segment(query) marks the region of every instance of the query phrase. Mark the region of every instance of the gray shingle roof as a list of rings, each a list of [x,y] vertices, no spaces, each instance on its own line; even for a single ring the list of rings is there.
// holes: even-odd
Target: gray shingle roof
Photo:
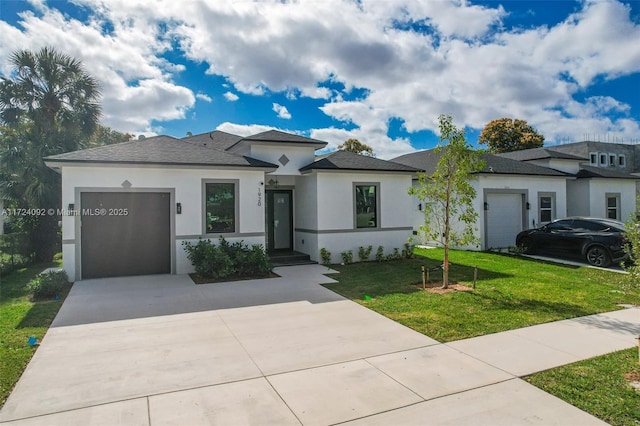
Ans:
[[[640,177],[610,169],[590,166],[581,166],[581,170],[576,174],[577,179],[584,178],[610,178],[627,179],[640,180]]]
[[[586,158],[545,148],[531,148],[533,149],[528,149],[498,154],[496,155],[520,161],[524,161],[542,159],[564,159],[584,161],[589,160]]]
[[[273,142],[296,143],[302,143],[326,146],[327,142],[322,141],[315,139],[289,133],[287,133],[275,130],[271,130],[242,138],[243,141],[254,141]]]
[[[217,149],[226,150],[243,138],[241,136],[235,135],[217,130],[183,138],[181,139],[186,142],[200,144],[200,145]]]
[[[87,149],[46,157],[45,161],[69,162],[78,163],[119,163],[124,164],[195,165],[243,167],[277,168],[276,165],[263,161],[232,154],[221,150],[208,148],[196,143],[191,143],[168,136],[157,136],[150,138]]]
[[[301,172],[313,170],[342,170],[365,171],[386,171],[416,173],[419,169],[401,164],[344,151],[336,151],[300,169]]]
[[[548,168],[495,155],[483,153],[482,158],[485,162],[485,166],[480,173],[495,174],[508,174],[527,175],[550,176],[569,176],[568,174]],[[433,150],[426,150],[408,154],[392,159],[391,161],[417,168],[424,171],[428,174],[434,173],[437,163],[442,154],[438,153]]]

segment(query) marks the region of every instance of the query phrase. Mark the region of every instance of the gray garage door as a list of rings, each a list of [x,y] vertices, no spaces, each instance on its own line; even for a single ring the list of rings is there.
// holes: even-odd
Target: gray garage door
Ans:
[[[516,236],[523,228],[523,194],[515,193],[490,193],[486,194],[487,209],[485,212],[487,221],[486,222],[487,228],[485,233],[486,239],[486,248],[504,248],[515,245],[515,240]]]
[[[170,197],[170,193],[144,192],[84,192],[81,196],[81,261],[82,269],[81,274],[83,279],[106,277],[171,273]]]

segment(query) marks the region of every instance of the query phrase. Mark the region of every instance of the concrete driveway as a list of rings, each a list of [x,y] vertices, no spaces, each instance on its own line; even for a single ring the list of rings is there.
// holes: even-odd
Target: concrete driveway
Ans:
[[[76,283],[17,386],[0,413],[0,420],[11,425],[109,425],[290,424],[321,425],[354,421],[363,424],[604,424],[595,418],[531,386],[514,375],[449,346],[444,345],[339,296],[318,284],[332,281],[325,267],[315,265],[277,268],[281,278],[195,286],[187,276],[158,276],[89,280]]]

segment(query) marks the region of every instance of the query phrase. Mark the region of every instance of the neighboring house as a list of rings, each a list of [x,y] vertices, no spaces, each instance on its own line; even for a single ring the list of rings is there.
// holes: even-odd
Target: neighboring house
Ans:
[[[485,165],[483,170],[475,174],[472,183],[478,194],[473,204],[478,213],[477,234],[481,240],[481,249],[513,247],[517,233],[525,229],[537,227],[556,219],[568,216],[587,216],[609,218],[625,221],[636,211],[636,184],[640,177],[621,171],[621,167],[594,167],[589,164],[589,157],[557,150],[555,146],[551,148],[535,148],[496,155],[482,154]],[[439,156],[433,149],[405,155],[391,160],[432,173],[435,169]],[[414,229],[418,229],[424,222],[423,213],[419,211],[420,203],[414,198]],[[635,160],[632,154],[634,147],[624,146],[631,149],[622,154],[618,153],[614,163],[613,154],[607,156],[607,161],[620,165],[620,158]]]
[[[478,194],[473,205],[479,215],[476,227],[478,236],[481,240],[480,249],[501,248],[514,246],[516,234],[525,229],[538,226],[560,217],[564,217],[567,207],[567,180],[572,177],[563,172],[540,166],[489,154],[483,154],[482,158],[485,162],[484,168],[473,176],[472,184]],[[420,169],[429,174],[434,172],[440,155],[433,150],[427,150],[396,157],[393,161]],[[421,204],[418,200],[414,199],[413,223],[415,231],[425,222]]]
[[[576,155],[586,159],[585,165],[601,168],[634,175],[640,177],[640,144],[628,144],[590,141],[582,141],[580,142],[570,143],[558,145],[551,147],[555,151]],[[636,184],[636,198],[640,196],[640,179]]]
[[[341,151],[319,158],[315,158],[315,151],[326,147],[326,142],[277,131],[269,131],[245,138],[218,131],[180,139],[163,136],[105,146],[47,157],[45,163],[62,174],[62,204],[67,213],[62,219],[63,265],[71,280],[111,276],[192,272],[193,268],[183,248],[183,242],[223,236],[230,241],[244,240],[247,244],[262,244],[271,252],[297,251],[308,254],[312,260],[319,260],[321,247],[330,250],[334,262],[340,261],[340,252],[350,250],[356,253],[359,246],[382,245],[387,253],[404,244],[412,231],[411,198],[406,195],[416,169],[409,166]]]
[[[561,146],[546,148],[536,148],[501,154],[501,156],[530,164],[534,164],[562,171],[571,174],[574,178],[567,180],[567,205],[566,216],[587,216],[607,218],[625,221],[636,211],[636,186],[640,178],[622,170],[631,168],[626,166],[620,166],[620,160],[624,159],[621,164],[626,164],[626,158],[632,158],[633,146],[621,146],[627,154],[618,154],[610,153],[604,158],[604,154],[581,156],[556,150]],[[599,166],[592,166],[593,157],[599,160],[600,156],[610,162]],[[608,147],[609,151],[614,151],[616,147]],[[599,145],[613,145],[601,143]],[[585,149],[588,145],[582,144]]]

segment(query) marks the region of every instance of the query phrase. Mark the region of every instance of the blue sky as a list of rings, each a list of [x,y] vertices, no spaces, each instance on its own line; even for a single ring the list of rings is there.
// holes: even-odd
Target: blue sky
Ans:
[[[230,2],[102,0],[44,1],[6,1],[0,2],[0,75],[11,73],[6,59],[15,49],[37,49],[49,45],[82,60],[87,70],[99,80],[103,89],[103,123],[118,130],[147,135],[166,134],[178,137],[218,129],[242,135],[275,128],[327,140],[332,148],[352,136],[372,146],[380,158],[390,158],[417,149],[432,148],[437,142],[437,115],[450,113],[458,125],[466,127],[469,141],[475,145],[481,128],[492,119],[509,116],[526,120],[546,136],[546,145],[581,140],[640,141],[640,1],[570,1],[356,0]]]

